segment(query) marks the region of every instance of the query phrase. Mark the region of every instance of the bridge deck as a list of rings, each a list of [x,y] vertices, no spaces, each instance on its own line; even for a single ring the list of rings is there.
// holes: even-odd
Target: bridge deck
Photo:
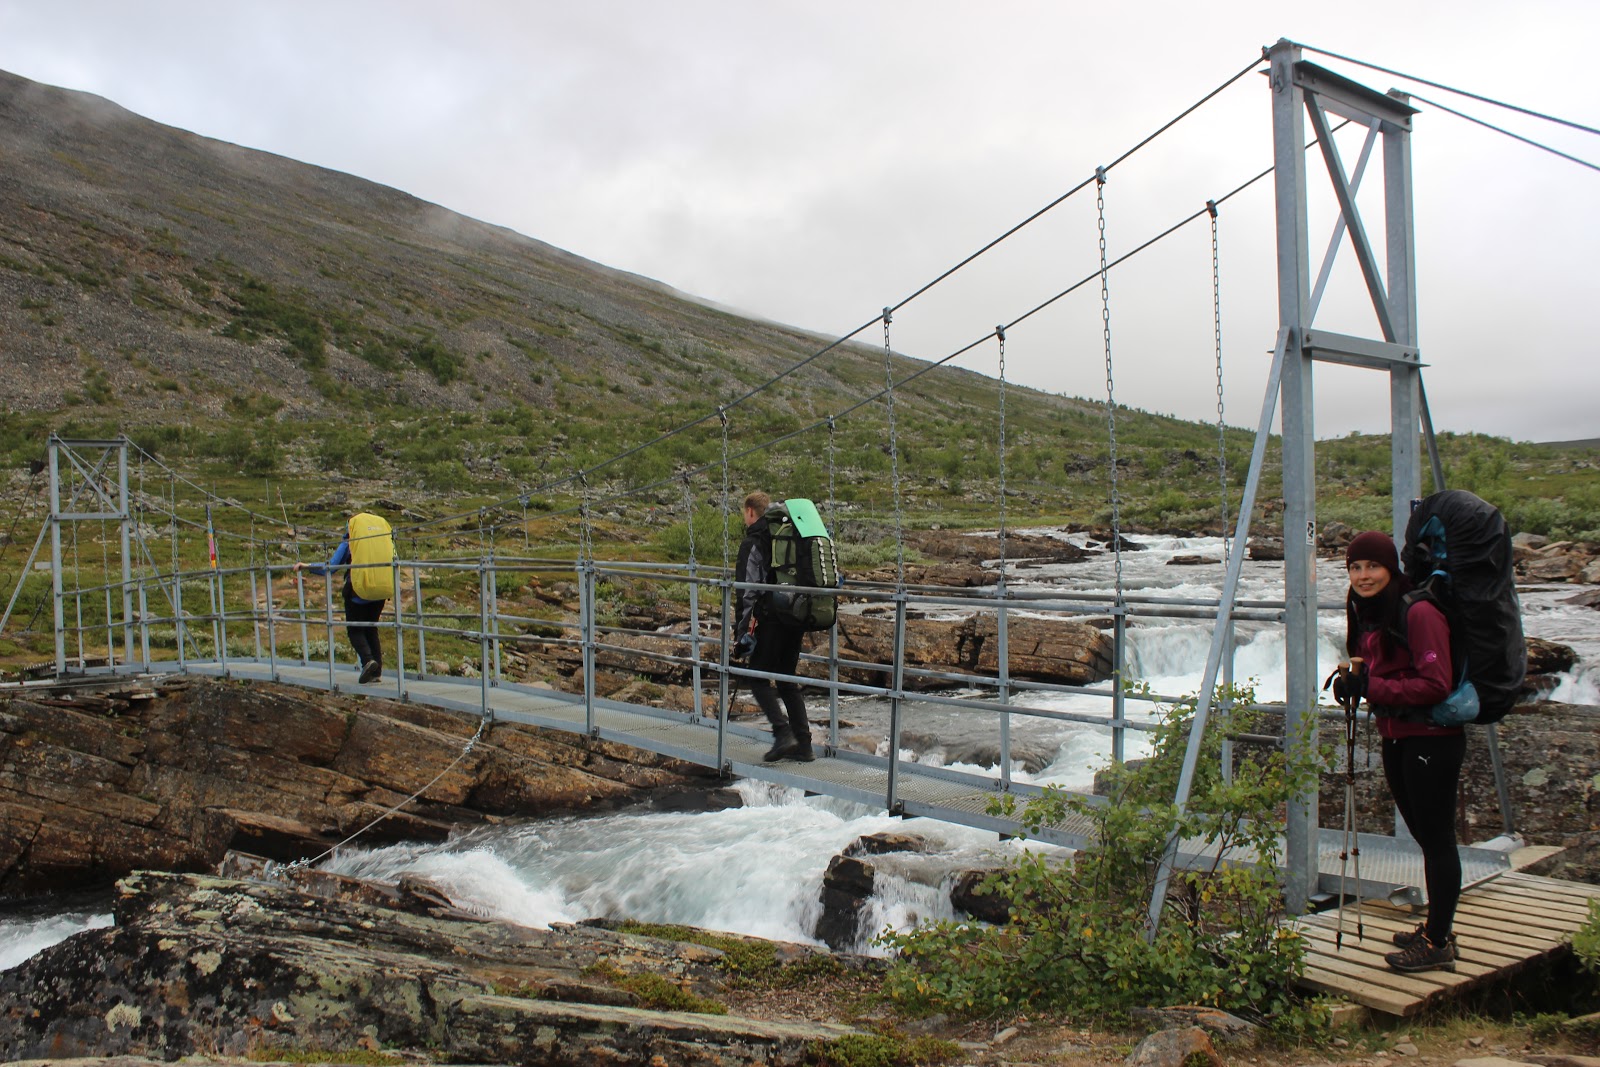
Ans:
[[[597,737],[746,777],[848,800],[909,816],[922,816],[1010,835],[1022,833],[1018,820],[987,814],[988,802],[1002,791],[997,778],[904,762],[892,766],[887,758],[846,750],[822,754],[812,763],[762,763],[771,735],[751,725],[728,723],[720,739],[716,719],[598,698],[594,702],[593,733]],[[496,719],[578,733],[590,732],[583,696],[503,682],[485,687],[480,679],[386,675],[381,683],[360,687],[352,666],[296,663],[231,658],[225,663],[189,660],[181,668],[189,673],[279,682],[309,688],[407,700],[477,716],[486,704]],[[1341,834],[1324,828],[1319,839],[1319,886],[1323,892],[1378,897],[1404,893],[1420,903],[1421,858],[1413,843],[1363,833],[1359,882],[1353,867],[1341,863]],[[1510,869],[1505,853],[1463,847],[1464,885],[1474,885]],[[1092,839],[1090,820],[1075,816],[1034,836],[1066,847],[1080,847]],[[164,674],[180,672],[176,663],[98,668],[87,673]],[[1216,853],[1203,845],[1188,842],[1180,848],[1180,864],[1211,866]],[[1014,783],[1011,790],[1025,796],[1039,790]],[[890,776],[894,777],[893,805],[890,801]]]
[[[1410,1016],[1476,988],[1511,975],[1568,948],[1573,934],[1588,920],[1590,900],[1600,899],[1600,887],[1511,872],[1462,893],[1455,928],[1460,956],[1456,970],[1401,974],[1388,969],[1383,954],[1393,951],[1392,934],[1413,928],[1419,917],[1383,902],[1367,901],[1363,906],[1363,937],[1357,938],[1355,908],[1344,909],[1342,948],[1338,947],[1339,913],[1330,911],[1297,919],[1294,925],[1311,940],[1302,986],[1316,991],[1337,995],[1376,1010],[1399,1016]]]

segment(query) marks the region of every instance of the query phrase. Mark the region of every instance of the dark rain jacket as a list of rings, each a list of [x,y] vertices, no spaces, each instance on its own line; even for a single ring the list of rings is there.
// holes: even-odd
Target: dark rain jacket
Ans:
[[[767,518],[763,516],[747,527],[738,551],[735,576],[735,581],[767,584],[770,580],[771,534]],[[733,636],[734,640],[751,631],[753,623],[760,618],[766,595],[762,590],[738,590],[738,608]]]

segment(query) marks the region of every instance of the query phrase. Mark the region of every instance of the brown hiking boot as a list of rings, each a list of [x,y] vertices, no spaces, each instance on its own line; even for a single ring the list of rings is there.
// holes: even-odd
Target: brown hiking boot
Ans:
[[[1406,949],[1425,933],[1426,923],[1419,923],[1414,929],[1395,933],[1392,938],[1393,943],[1400,949]]]
[[[1385,960],[1391,969],[1407,973],[1434,970],[1454,971],[1458,954],[1455,937],[1451,935],[1441,944],[1435,944],[1423,929],[1405,949],[1385,955]]]

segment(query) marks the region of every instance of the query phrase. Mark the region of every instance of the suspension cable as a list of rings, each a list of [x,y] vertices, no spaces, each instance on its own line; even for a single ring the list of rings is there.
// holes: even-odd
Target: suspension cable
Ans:
[[[277,520],[268,515],[260,516],[236,501],[221,497],[195,482],[180,475],[158,457],[148,452],[130,438],[124,438],[129,446],[143,459],[147,459],[154,465],[168,473],[169,477],[174,483],[178,481],[199,492],[209,501],[226,505],[260,518],[267,524],[277,525]],[[175,484],[173,489],[174,511],[176,507]],[[333,531],[317,531],[329,534]]]
[[[950,363],[997,336],[996,331],[992,331],[935,360],[928,363],[894,382],[895,387],[902,387]],[[1208,208],[1202,207],[1108,263],[1107,270],[1117,267],[1176,233],[1208,212]],[[998,328],[1010,329],[1026,321],[1086,285],[1101,278],[1099,268]],[[826,424],[827,419],[819,419],[811,424],[779,435],[749,447],[721,461],[725,468],[730,460],[738,460],[779,445]],[[887,389],[879,389],[826,418],[837,420],[884,399]],[[623,499],[630,495],[654,491],[670,483],[671,478],[664,478],[600,498],[600,504]],[[1272,173],[1274,168],[1268,167],[1215,199],[1218,205],[1245,191]],[[551,517],[574,514],[578,509],[574,506],[550,512]],[[412,530],[449,521],[451,516],[406,528]],[[691,469],[694,474],[708,473],[716,463],[712,462]],[[573,480],[573,476],[546,483],[547,489]],[[726,407],[718,413],[726,423]],[[1348,124],[1347,120],[1334,127],[1335,131]],[[1313,139],[1306,147],[1314,147],[1317,142]],[[724,490],[724,512],[728,508]]]
[[[1110,468],[1110,497],[1114,559],[1114,588],[1119,604],[1123,594],[1122,584],[1123,570],[1120,527],[1120,503],[1118,485],[1118,460],[1116,442],[1116,418],[1108,279],[1108,266],[1106,250],[1104,196],[1105,175],[1103,168],[1098,171],[1096,202],[1100,267],[1099,273],[1102,309],[1102,328],[1105,365],[1106,399]]]
[[[1293,42],[1306,51],[1342,61],[1445,91],[1529,116],[1592,134],[1600,134],[1599,129],[1478,94],[1459,89],[1420,77],[1312,46]]]
[[[1100,178],[1103,174],[1131,157],[1261,64],[1260,57],[1252,57],[1250,63],[1101,168],[1029,216],[885,310],[885,315],[901,309],[953,275]],[[655,439],[638,444],[585,469],[584,473],[591,475],[643,450],[653,447],[721,415],[727,410],[740,405],[854,338],[885,317],[880,315],[864,323],[725,404],[715,411],[658,435]],[[464,514],[427,521],[419,525],[435,525],[468,516]],[[570,482],[570,478],[546,484],[545,489],[555,488]]]
[[[493,720],[491,716],[485,715],[480,718],[477,730],[453,761],[431,780],[409,796],[385,810],[368,823],[341,841],[314,857],[298,859],[283,866],[283,870],[288,871],[310,867],[335,854],[337,850],[349,844],[423,795],[457,766],[471,753]]]
[[[825,418],[756,444],[730,456],[726,439],[728,405],[723,405],[714,414],[722,425],[724,439],[722,464],[724,471],[723,510],[728,513],[728,494],[726,472],[729,463],[777,446],[826,424]],[[1204,206],[1106,264],[1107,271],[1117,267],[1169,237],[1209,212],[1209,208]],[[929,362],[893,383],[897,387],[902,387],[955,360],[997,336],[996,332],[991,332],[958,348],[937,360]],[[1026,321],[1101,276],[1098,268],[1076,282],[1013,319],[1002,327],[1008,330]],[[1273,173],[1274,168],[1269,166],[1208,203],[1220,205],[1249,189]],[[595,502],[604,503],[624,499],[631,495],[660,489],[674,479],[667,477],[600,498]],[[884,399],[887,390],[881,388],[826,418],[837,420]],[[404,528],[415,539],[415,531],[468,517],[473,513],[465,513],[433,519]],[[543,492],[573,482],[579,477],[575,474],[545,482],[539,488]],[[575,506],[549,512],[552,518],[575,514],[579,509]],[[715,465],[715,461],[691,469],[690,474],[705,474]],[[1350,120],[1344,120],[1333,127],[1334,132],[1349,124]],[[1305,145],[1307,151],[1318,143],[1314,138]],[[728,557],[724,551],[724,566]]]
[[[1418,95],[1412,94],[1413,99],[1531,146],[1590,169],[1600,171],[1600,166],[1537,141]]]

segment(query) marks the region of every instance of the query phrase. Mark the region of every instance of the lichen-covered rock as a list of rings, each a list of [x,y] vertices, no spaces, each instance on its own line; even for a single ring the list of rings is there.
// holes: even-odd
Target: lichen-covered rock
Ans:
[[[733,1017],[658,1011],[618,1004],[622,996],[598,971],[656,974],[699,996],[714,996],[725,987],[717,950],[582,926],[540,930],[464,916],[412,892],[413,911],[340,896],[316,896],[285,886],[194,875],[139,873],[119,882],[115,927],[79,933],[0,976],[0,1061],[88,1056],[148,1056],[167,1060],[209,1052],[238,1057],[271,1045],[327,1050],[361,1047],[374,1041],[385,1047],[421,1049],[446,1062],[572,1064],[603,1062],[698,1064],[799,1063],[808,1042],[847,1033],[846,1027],[761,1022]]]

